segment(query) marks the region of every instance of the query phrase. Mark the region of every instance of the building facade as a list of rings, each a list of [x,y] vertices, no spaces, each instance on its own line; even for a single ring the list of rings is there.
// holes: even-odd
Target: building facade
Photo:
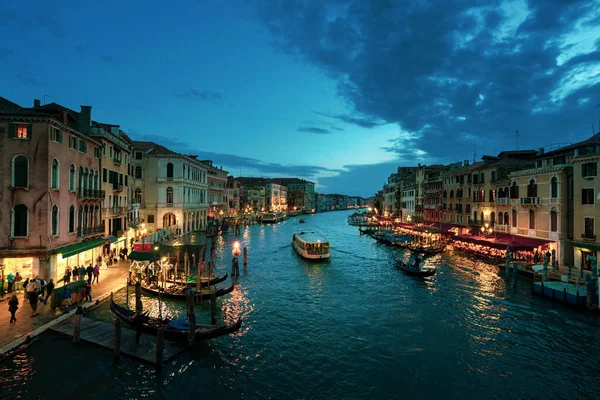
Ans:
[[[287,211],[287,187],[279,184],[270,182],[266,184],[265,189],[265,205],[268,211],[280,212]]]
[[[222,169],[222,167],[218,168],[214,166],[211,160],[203,160],[200,162],[206,165],[208,180],[208,189],[209,217],[217,219],[227,216],[228,205],[227,204],[227,180],[228,172]],[[195,159],[195,156],[189,156],[192,157]]]

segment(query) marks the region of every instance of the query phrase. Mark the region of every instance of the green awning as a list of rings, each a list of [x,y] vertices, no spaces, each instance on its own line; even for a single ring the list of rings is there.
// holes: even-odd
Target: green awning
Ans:
[[[153,253],[149,252],[148,252],[133,251],[129,253],[128,257],[130,260],[137,261],[155,261],[159,259],[159,257]]]
[[[581,248],[589,250],[600,251],[600,245],[596,243],[579,242],[575,241],[573,243],[574,248],[575,247]]]
[[[103,245],[105,244],[105,239],[101,238],[97,238],[88,241],[82,242],[61,248],[61,249],[56,250],[56,253],[61,254],[63,259],[80,253]]]
[[[110,243],[114,243],[117,242],[117,237],[113,235],[111,235],[105,238],[106,241],[107,239]]]
[[[130,224],[129,227],[129,228],[134,230],[138,230],[139,228],[138,226],[134,224]]]

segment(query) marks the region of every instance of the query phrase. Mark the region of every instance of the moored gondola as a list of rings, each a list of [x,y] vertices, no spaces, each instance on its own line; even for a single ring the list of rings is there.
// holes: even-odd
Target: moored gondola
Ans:
[[[436,272],[436,268],[426,268],[418,269],[411,265],[405,263],[401,261],[396,261],[396,267],[406,273],[411,275],[425,277],[434,275]]]
[[[186,287],[178,285],[172,285],[163,289],[157,286],[150,286],[143,283],[141,285],[141,290],[147,293],[157,296],[162,295],[163,298],[167,298],[179,300],[186,300],[187,296],[186,289],[189,290],[191,295],[195,301],[209,301],[214,293],[217,298],[232,292],[234,288],[233,284],[227,288],[220,288],[215,290],[209,289],[202,289],[198,291],[190,287]]]
[[[223,276],[211,278],[210,281],[205,278],[201,278],[200,286],[203,287],[211,286],[224,281],[228,278],[228,273],[225,273]],[[197,285],[196,278],[195,276],[189,276],[187,283],[182,280],[171,280],[167,279],[167,283],[180,285],[195,286]],[[190,278],[193,279],[194,280],[190,280]]]
[[[154,318],[146,315],[136,315],[135,311],[127,309],[115,303],[111,294],[110,305],[110,309],[115,315],[129,326],[137,331],[156,336],[158,329],[163,329],[165,339],[171,341],[193,341],[197,342],[222,336],[238,331],[241,327],[242,321],[240,317],[234,324],[228,325],[220,325],[196,324],[193,335],[190,339],[190,330],[189,323],[184,320],[174,320]]]

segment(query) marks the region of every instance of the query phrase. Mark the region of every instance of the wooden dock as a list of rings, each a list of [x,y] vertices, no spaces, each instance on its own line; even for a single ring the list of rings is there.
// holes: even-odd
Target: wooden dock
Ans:
[[[143,334],[142,333],[139,346],[135,344],[136,332],[123,326],[121,329],[121,341],[120,352],[127,356],[140,361],[152,364],[156,364],[156,337]],[[84,317],[82,317],[80,327],[80,340],[97,345],[113,351],[114,347],[114,325]],[[185,349],[175,343],[165,341],[163,355],[163,363],[165,363]],[[73,337],[73,318],[62,324],[49,328],[58,333]]]

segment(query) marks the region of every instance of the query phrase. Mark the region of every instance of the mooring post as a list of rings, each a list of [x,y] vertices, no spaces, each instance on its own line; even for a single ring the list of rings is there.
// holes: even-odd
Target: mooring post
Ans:
[[[76,311],[75,315],[73,317],[73,343],[79,343],[80,339],[80,327],[81,321],[83,314],[83,307],[79,306]]]
[[[136,311],[137,315],[141,315],[143,311],[143,306],[141,300],[141,285],[139,281],[139,279],[136,283],[135,287],[136,305]]]
[[[121,337],[121,322],[119,318],[115,318],[114,329],[114,358],[118,358],[120,357]]]
[[[213,292],[211,295],[211,323],[212,325],[216,325],[216,293]]]
[[[245,268],[247,265],[247,247],[244,247],[243,250],[243,264]]]
[[[518,274],[519,264],[513,264],[513,287],[515,287],[517,286],[517,282]]]
[[[157,331],[156,346],[156,365],[158,369],[161,369],[163,361],[164,339],[164,331],[162,328]]]
[[[236,257],[233,257],[231,263],[231,276],[235,276],[236,275],[235,270],[235,265]]]
[[[567,290],[565,287],[563,290],[563,300],[566,305],[567,302]]]
[[[130,272],[128,278],[127,276],[126,293],[126,304],[128,309],[130,309],[129,302],[129,295],[130,277],[131,273]]]
[[[190,346],[192,346],[195,337],[196,331],[196,318],[195,313],[193,313],[188,316],[189,325],[189,329],[188,340]]]

